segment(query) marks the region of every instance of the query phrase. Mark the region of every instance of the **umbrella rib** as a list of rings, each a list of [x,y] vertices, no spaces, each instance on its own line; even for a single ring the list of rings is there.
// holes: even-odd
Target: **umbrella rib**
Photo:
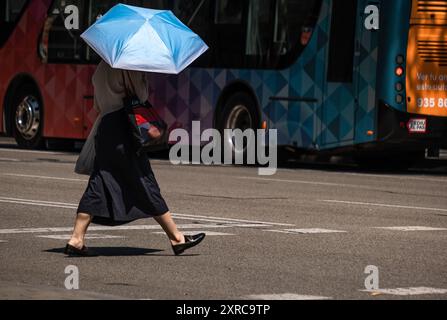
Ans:
[[[177,70],[177,65],[175,63],[174,57],[171,50],[169,48],[165,41],[160,36],[158,33],[155,33],[156,35],[164,45],[166,47],[167,51],[168,52],[172,62],[173,62],[176,72]]]

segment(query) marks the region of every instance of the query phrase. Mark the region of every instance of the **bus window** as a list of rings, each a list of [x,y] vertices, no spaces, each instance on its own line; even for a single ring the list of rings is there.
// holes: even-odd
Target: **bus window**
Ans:
[[[205,6],[209,4],[209,0],[179,0],[175,2],[175,3],[172,9],[173,12],[185,25],[190,26],[206,13],[202,11]]]
[[[28,0],[3,0],[0,4],[0,49],[4,45],[9,37],[13,31],[15,26],[18,21],[21,14]]]
[[[91,25],[96,22],[97,19],[102,16],[115,5],[116,5],[116,1],[99,1],[95,0],[97,1],[90,1],[89,12],[88,22],[88,26],[87,27]]]
[[[214,45],[214,62],[217,67],[225,67],[229,68],[242,66],[244,62],[246,38],[246,31],[244,27],[245,16],[243,20],[244,8],[247,1],[215,0],[214,36],[215,40]]]
[[[268,63],[266,60],[269,55],[271,44],[272,34],[273,16],[271,16],[273,0],[251,0],[249,3],[247,28],[246,55],[248,64],[255,68],[263,67]]]
[[[216,7],[215,20],[216,24],[241,24],[242,20],[243,1],[234,2],[230,0],[216,0]]]
[[[212,18],[214,0],[176,0],[172,8],[173,13],[186,25],[199,35],[209,47],[210,49],[198,59],[194,62],[192,66],[197,67],[208,67],[212,65],[212,63],[214,52],[213,32],[212,31],[214,22]]]
[[[354,53],[354,47],[356,22],[357,0],[333,0],[331,29],[330,36],[330,42],[328,68],[328,75],[327,77],[329,82],[340,82],[349,83],[353,81]]]
[[[269,67],[278,68],[284,68],[288,66],[298,59],[304,49],[308,44],[311,38],[318,19],[322,4],[322,0],[312,0],[308,1],[298,0],[278,0],[275,12],[275,23],[271,57],[273,58],[269,63]]]
[[[99,17],[103,15],[115,5],[119,2],[115,1],[110,0],[110,1],[91,0],[89,3],[89,8],[88,23],[87,28],[94,23]],[[90,63],[95,63],[95,64],[100,62],[100,58],[98,54],[88,46],[86,48],[87,52],[86,53],[86,60]]]
[[[50,10],[44,25],[44,29],[42,33],[41,41],[39,50],[42,60],[52,63],[67,63],[82,62],[85,58],[85,44],[80,37],[81,31],[85,23],[84,6],[87,1],[77,0],[55,0]],[[68,5],[73,5],[77,7],[79,11],[79,29],[70,29],[65,26],[69,14],[65,14],[65,10]]]

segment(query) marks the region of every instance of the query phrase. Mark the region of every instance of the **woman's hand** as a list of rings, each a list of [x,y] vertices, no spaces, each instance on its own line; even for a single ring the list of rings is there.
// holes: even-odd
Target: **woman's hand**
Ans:
[[[157,139],[161,137],[161,133],[159,129],[156,126],[152,125],[151,125],[148,131],[148,133],[151,138],[156,140]]]

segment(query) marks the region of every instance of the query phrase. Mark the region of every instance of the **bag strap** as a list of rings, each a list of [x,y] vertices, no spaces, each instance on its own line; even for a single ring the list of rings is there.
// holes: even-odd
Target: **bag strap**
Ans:
[[[121,72],[123,83],[124,89],[127,97],[131,97],[136,95],[135,88],[132,82],[129,72],[125,70],[122,70],[122,74]],[[126,84],[126,79],[125,73],[127,74],[129,79],[129,83],[133,92],[130,92],[128,87]]]

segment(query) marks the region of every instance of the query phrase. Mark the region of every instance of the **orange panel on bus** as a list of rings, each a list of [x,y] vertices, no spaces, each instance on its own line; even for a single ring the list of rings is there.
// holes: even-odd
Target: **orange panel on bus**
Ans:
[[[407,75],[406,80],[408,112],[424,115],[442,116],[447,117],[447,30],[445,25],[412,25],[409,34],[409,43],[407,55]]]
[[[445,25],[447,21],[447,1],[443,0],[413,0],[412,5],[411,24],[436,24]]]

